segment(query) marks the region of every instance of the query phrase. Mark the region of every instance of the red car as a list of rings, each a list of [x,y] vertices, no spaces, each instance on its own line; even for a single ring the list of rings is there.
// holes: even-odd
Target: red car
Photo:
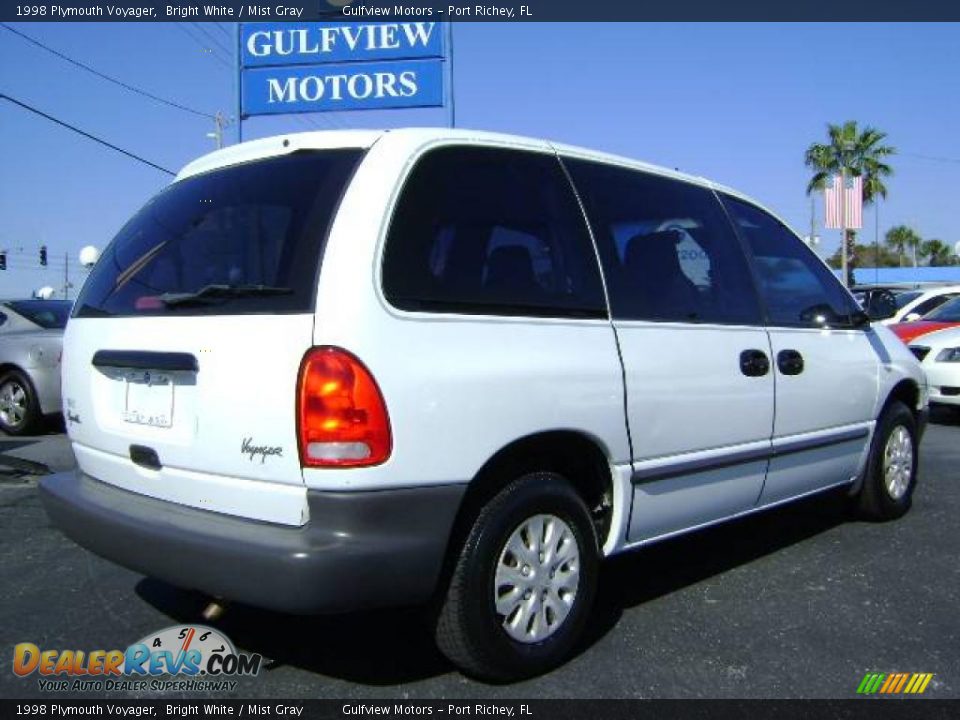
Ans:
[[[892,331],[903,341],[908,344],[914,339],[920,336],[943,329],[960,326],[960,297],[951,300],[932,311],[919,320],[908,322],[897,323],[889,326]]]

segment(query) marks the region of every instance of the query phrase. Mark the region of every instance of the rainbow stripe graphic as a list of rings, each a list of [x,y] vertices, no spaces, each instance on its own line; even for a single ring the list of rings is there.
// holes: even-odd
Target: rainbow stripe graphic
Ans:
[[[867,673],[857,688],[857,694],[923,694],[934,675],[930,673]]]

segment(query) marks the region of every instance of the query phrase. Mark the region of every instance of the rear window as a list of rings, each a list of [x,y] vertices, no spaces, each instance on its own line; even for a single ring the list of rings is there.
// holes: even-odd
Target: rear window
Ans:
[[[47,300],[26,300],[24,301],[15,301],[7,303],[8,307],[35,324],[45,329],[64,329],[70,315],[71,303],[67,301]]]
[[[190,314],[312,313],[318,267],[327,232],[343,191],[363,152],[356,149],[301,152],[213,171],[172,184],[147,203],[118,233],[94,268],[75,305],[75,317]]]

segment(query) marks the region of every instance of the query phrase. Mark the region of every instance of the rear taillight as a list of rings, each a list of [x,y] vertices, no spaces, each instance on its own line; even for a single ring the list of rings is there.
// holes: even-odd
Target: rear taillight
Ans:
[[[342,349],[334,347],[319,347],[308,350],[302,362],[298,381],[297,404],[300,457],[302,465],[312,467],[353,467],[375,465],[386,461],[390,455],[392,443],[389,419],[383,397],[373,377],[359,359]]]

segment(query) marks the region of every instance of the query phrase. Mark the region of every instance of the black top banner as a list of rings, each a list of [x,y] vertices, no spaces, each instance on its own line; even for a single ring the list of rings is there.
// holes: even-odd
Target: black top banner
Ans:
[[[286,2],[222,0],[206,3],[177,0],[62,0],[33,2],[13,0],[0,0],[0,21],[59,22],[169,22],[182,20],[228,22],[301,22],[307,20],[423,20],[464,22],[599,21],[960,21],[960,3],[955,0],[843,0],[839,2],[815,2],[808,0],[609,0],[599,2],[583,0],[494,0],[467,2],[463,0],[295,0]]]
[[[847,720],[946,720],[956,718],[958,701],[933,700],[877,702],[866,700],[690,700],[442,700],[412,700],[370,699],[336,700],[198,699],[142,700],[114,699],[79,700],[56,696],[40,700],[0,700],[0,718],[29,717],[44,718],[110,717],[158,719],[200,717],[291,718],[295,720],[364,720],[369,717],[492,720],[636,720],[640,718],[680,720],[799,720],[839,718]]]

